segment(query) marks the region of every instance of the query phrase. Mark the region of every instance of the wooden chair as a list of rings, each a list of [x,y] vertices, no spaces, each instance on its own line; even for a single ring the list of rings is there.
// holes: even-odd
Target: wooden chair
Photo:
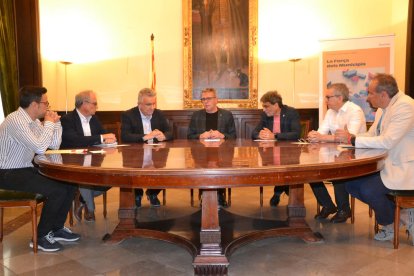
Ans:
[[[300,137],[302,138],[306,138],[310,128],[310,120],[302,120],[300,121],[301,129],[301,133]],[[260,199],[260,205],[262,208],[263,204],[263,186],[261,186],[259,187]]]
[[[393,243],[394,245],[394,249],[398,249],[399,243],[399,237],[398,232],[399,234],[400,214],[400,208],[414,208],[414,190],[394,190],[389,193],[389,195],[394,198],[393,199],[395,203],[394,225],[394,239]]]
[[[7,190],[0,189],[0,243],[3,239],[3,209],[9,207],[30,207],[32,216],[32,231],[33,249],[34,253],[37,253],[37,205],[43,202],[44,198],[41,195],[37,194]]]

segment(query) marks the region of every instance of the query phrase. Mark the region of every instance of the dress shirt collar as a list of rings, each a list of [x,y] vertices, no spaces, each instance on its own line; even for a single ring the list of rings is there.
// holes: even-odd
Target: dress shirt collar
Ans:
[[[140,111],[141,118],[149,121],[152,119],[152,115],[148,116],[144,115],[138,107],[139,113]]]
[[[80,118],[81,122],[88,123],[89,123],[92,116],[87,116],[87,117],[82,114],[77,108],[76,110]]]
[[[348,101],[344,103],[340,109],[339,109],[337,113],[344,112],[345,114],[348,108],[349,108],[350,102],[351,101]]]

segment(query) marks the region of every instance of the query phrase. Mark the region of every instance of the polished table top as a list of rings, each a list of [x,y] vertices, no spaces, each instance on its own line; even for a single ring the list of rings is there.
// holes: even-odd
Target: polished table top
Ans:
[[[338,179],[363,175],[380,169],[386,156],[386,151],[378,149],[345,149],[334,143],[306,144],[293,143],[284,141],[259,142],[250,140],[236,139],[238,140],[222,140],[218,142],[208,142],[196,140],[177,140],[160,143],[156,145],[140,144],[131,144],[114,148],[104,148],[105,153],[69,154],[50,154],[36,157],[35,161],[40,166],[42,174],[61,180],[67,178],[74,182],[86,184],[110,184],[121,187],[127,187],[180,188],[184,187],[201,188],[209,188],[285,184],[295,184],[314,181]],[[90,152],[101,148],[89,148]],[[159,182],[155,179],[168,180]]]
[[[238,248],[250,242],[276,236],[289,236],[298,237],[308,242],[317,242],[322,240],[321,235],[312,232],[305,220],[306,209],[304,203],[303,183],[307,182],[348,178],[372,173],[381,170],[387,151],[371,149],[344,149],[335,144],[300,144],[288,142],[257,142],[249,140],[234,140],[211,142],[192,140],[177,140],[156,145],[134,144],[108,149],[103,153],[71,154],[51,154],[37,156],[35,160],[41,174],[55,179],[84,184],[120,186],[119,215],[119,223],[112,233],[105,236],[106,241],[117,243],[129,237],[144,237],[172,242],[185,248],[194,257],[193,262],[195,275],[227,275],[229,263],[228,257]],[[249,218],[233,214],[225,209],[218,212],[216,188],[233,187],[278,185],[289,184],[289,202],[287,208],[287,221],[279,221]],[[133,187],[170,188],[203,188],[201,209],[189,216],[146,223],[140,221],[135,207]],[[91,147],[88,151],[99,150]]]

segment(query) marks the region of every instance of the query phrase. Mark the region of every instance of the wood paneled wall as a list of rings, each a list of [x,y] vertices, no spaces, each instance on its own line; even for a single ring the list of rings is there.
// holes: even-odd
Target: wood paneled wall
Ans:
[[[253,130],[259,121],[262,110],[258,109],[229,109],[233,114],[235,121],[237,133],[237,137],[242,138],[250,138]],[[165,110],[163,112],[169,122],[171,128],[175,139],[186,139],[187,135],[187,129],[189,125],[192,114],[195,110]],[[121,115],[122,111],[98,111],[96,114],[104,126],[110,131],[117,134],[117,124],[121,119]],[[318,129],[318,109],[298,109],[302,121],[308,120],[310,123],[310,129]]]

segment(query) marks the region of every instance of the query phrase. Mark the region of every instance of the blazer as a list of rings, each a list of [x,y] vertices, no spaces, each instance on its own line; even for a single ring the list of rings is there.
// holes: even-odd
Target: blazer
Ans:
[[[134,107],[124,112],[121,117],[121,132],[122,142],[136,142],[144,142],[143,137],[145,136],[140,112],[138,107]],[[170,140],[174,138],[173,137],[170,127],[167,120],[159,109],[155,109],[152,115],[151,122],[151,129],[153,130],[157,129],[164,133],[166,140]]]
[[[410,190],[414,189],[414,149],[413,145],[414,137],[414,99],[400,92],[393,97],[385,110],[379,108],[376,114],[374,123],[366,133],[356,135],[355,144],[356,148],[379,148],[388,150],[388,154],[383,168],[380,173],[382,181],[387,188],[399,190]],[[380,120],[379,133],[377,129]]]
[[[231,112],[227,110],[219,108],[218,111],[218,119],[217,130],[225,136],[225,139],[235,139],[237,135],[236,136],[236,131],[235,124],[233,116]],[[195,111],[192,115],[190,123],[187,134],[187,139],[199,139],[200,134],[204,133],[206,130],[206,112],[203,108],[202,110]]]
[[[283,105],[281,109],[280,118],[280,123],[281,133],[276,134],[275,138],[279,140],[296,140],[300,138],[301,132],[300,118],[299,114],[296,109],[293,108],[286,105]],[[274,116],[268,117],[264,111],[261,115],[261,119],[259,123],[253,131],[252,134],[252,139],[259,139],[259,133],[263,128],[267,128],[273,132],[273,126]]]
[[[76,110],[76,109],[61,117],[61,123],[63,131],[62,134],[62,139],[61,148],[79,147],[83,147],[101,144],[101,134],[107,133],[98,119],[95,115],[92,116],[89,123],[91,132],[91,136],[84,136],[82,125],[79,115]]]

